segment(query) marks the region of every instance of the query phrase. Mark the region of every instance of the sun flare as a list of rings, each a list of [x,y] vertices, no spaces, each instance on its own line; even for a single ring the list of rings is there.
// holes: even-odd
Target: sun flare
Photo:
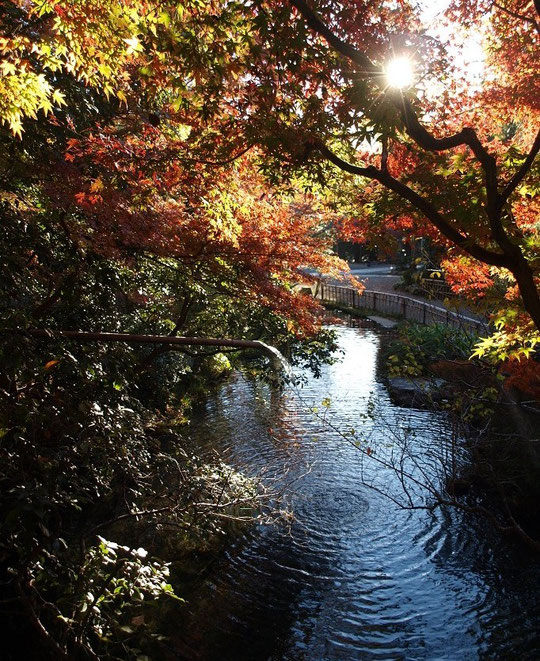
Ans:
[[[413,82],[414,78],[414,69],[412,61],[406,57],[399,57],[390,61],[385,68],[385,73],[388,84],[390,87],[399,88],[409,87]]]

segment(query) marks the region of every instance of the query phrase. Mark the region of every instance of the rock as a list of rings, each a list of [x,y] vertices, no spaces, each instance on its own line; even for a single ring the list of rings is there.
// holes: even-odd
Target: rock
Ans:
[[[398,323],[397,321],[387,318],[375,315],[368,315],[368,318],[384,328],[388,329],[392,329],[397,327]]]
[[[397,405],[407,407],[416,407],[428,405],[435,401],[439,401],[445,397],[444,388],[447,382],[443,379],[438,378],[404,377],[390,377],[388,380],[388,388],[391,398]]]

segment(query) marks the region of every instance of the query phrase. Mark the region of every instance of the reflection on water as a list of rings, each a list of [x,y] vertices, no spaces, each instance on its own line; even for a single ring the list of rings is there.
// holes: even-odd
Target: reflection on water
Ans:
[[[376,375],[377,335],[369,329],[340,328],[339,333],[344,360],[324,370],[321,379],[308,379],[300,393],[281,393],[236,374],[209,403],[205,414],[193,427],[200,441],[221,449],[231,463],[251,474],[264,473],[281,483],[297,519],[292,526],[257,527],[233,543],[189,600],[190,623],[182,637],[186,658],[213,660],[456,659],[540,659],[540,643],[538,635],[540,570],[530,559],[503,545],[485,523],[465,520],[459,512],[400,510],[382,494],[364,485],[370,479],[382,490],[397,494],[398,481],[393,473],[376,466],[320,418],[325,416],[338,430],[354,427],[375,454],[391,453],[407,428],[415,431],[414,446],[418,451],[444,443],[451,432],[443,415],[394,407]],[[331,405],[321,408],[321,401],[328,397]]]

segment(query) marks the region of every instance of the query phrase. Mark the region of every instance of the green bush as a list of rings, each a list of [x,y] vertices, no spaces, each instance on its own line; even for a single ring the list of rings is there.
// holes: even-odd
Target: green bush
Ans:
[[[464,331],[438,324],[429,326],[405,323],[398,328],[398,337],[387,345],[383,351],[383,359],[390,376],[420,376],[426,374],[430,365],[436,361],[445,360],[467,360],[472,353],[477,337]]]

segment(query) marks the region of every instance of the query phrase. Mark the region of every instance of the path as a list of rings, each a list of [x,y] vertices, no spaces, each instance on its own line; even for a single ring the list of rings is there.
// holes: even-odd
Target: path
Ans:
[[[316,295],[326,302],[338,304],[365,310],[371,313],[393,318],[402,318],[419,324],[441,324],[482,334],[489,332],[485,318],[473,313],[457,298],[446,303],[406,292],[398,292],[393,288],[400,279],[393,265],[376,263],[369,267],[352,265],[351,274],[365,285],[364,293],[360,294],[352,287],[346,273],[337,278],[322,277]]]

